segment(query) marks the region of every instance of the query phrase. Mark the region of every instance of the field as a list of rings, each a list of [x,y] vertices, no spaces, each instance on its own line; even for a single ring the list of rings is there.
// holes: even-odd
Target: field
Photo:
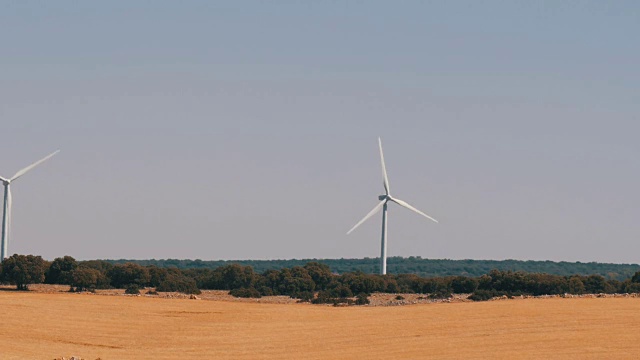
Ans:
[[[0,290],[0,359],[50,359],[73,355],[88,359],[302,359],[374,359],[383,357],[396,359],[451,358],[636,358],[640,351],[640,298],[515,299],[475,303],[464,302],[385,307],[337,307],[302,304],[276,304],[244,302],[91,295],[63,293],[16,292]]]

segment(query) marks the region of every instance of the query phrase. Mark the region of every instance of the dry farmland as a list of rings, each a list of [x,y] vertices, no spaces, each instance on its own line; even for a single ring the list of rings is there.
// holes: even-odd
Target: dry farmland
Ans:
[[[301,304],[268,304],[262,303],[51,293],[0,291],[0,313],[2,320],[0,331],[0,359],[50,359],[73,355],[88,359],[287,359],[366,359],[389,358],[400,359],[447,358],[636,358],[640,352],[640,298],[519,299],[472,303],[446,303],[388,307],[336,307]]]

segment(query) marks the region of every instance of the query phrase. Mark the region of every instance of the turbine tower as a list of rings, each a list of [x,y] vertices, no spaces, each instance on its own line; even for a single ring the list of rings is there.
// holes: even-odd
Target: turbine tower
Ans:
[[[0,255],[0,262],[8,257],[8,246],[10,222],[11,218],[12,198],[10,185],[14,181],[45,161],[57,154],[61,150],[57,150],[44,158],[19,171],[11,178],[7,179],[0,177],[0,180],[4,187],[4,204],[3,208],[2,231]]]
[[[381,253],[380,262],[380,272],[382,275],[386,275],[387,249],[387,217],[388,203],[393,202],[397,204],[421,215],[437,223],[438,221],[402,200],[392,197],[390,193],[390,188],[384,158],[381,141],[379,137],[379,146],[382,169],[383,181],[385,192],[385,194],[378,197],[379,203],[361,220],[350,230],[347,233],[347,235],[354,231],[358,227],[368,219],[377,213],[381,209],[383,210],[382,217]]]

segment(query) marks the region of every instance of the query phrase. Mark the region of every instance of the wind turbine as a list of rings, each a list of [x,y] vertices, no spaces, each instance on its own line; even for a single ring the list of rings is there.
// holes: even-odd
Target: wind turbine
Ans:
[[[361,220],[352,228],[347,232],[347,236],[368,219],[377,213],[382,208],[383,212],[382,217],[381,254],[380,263],[380,270],[382,275],[386,275],[387,249],[387,216],[388,202],[393,202],[433,221],[438,223],[438,221],[402,200],[392,197],[390,193],[390,188],[383,153],[381,140],[379,137],[379,146],[382,169],[383,183],[385,191],[385,195],[381,195],[378,197],[379,203]]]
[[[0,180],[4,186],[4,204],[3,209],[2,232],[0,255],[0,261],[2,261],[8,257],[8,241],[11,216],[12,202],[11,188],[10,187],[11,183],[19,178],[34,168],[47,160],[57,154],[61,150],[57,150],[44,158],[20,170],[11,178],[7,179],[0,177]]]

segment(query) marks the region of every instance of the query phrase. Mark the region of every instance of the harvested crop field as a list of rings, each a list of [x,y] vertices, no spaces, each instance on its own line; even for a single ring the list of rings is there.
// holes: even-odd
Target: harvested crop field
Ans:
[[[118,296],[100,296],[80,294],[0,291],[0,315],[3,321],[0,331],[0,352],[2,359],[51,359],[73,355],[88,359],[260,359],[411,358],[634,358],[640,353],[640,298],[581,298],[521,299],[475,303],[465,302],[386,307],[337,307],[302,304],[279,304]]]

